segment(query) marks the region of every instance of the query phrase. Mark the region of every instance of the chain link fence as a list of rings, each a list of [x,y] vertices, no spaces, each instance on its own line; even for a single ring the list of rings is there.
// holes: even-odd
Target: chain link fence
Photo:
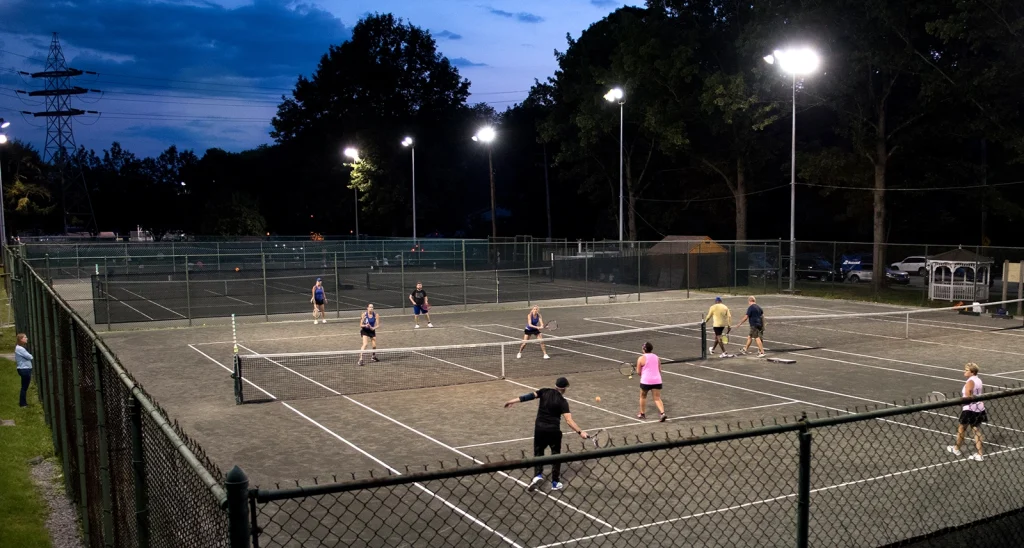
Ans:
[[[87,324],[15,251],[7,248],[5,262],[12,275],[12,290],[17,331],[29,334],[34,356],[33,371],[45,417],[53,436],[55,453],[62,463],[65,491],[77,510],[84,541],[89,547],[153,546],[205,548],[228,545],[228,514],[223,510],[227,503],[223,476],[195,441],[191,440],[148,395]]]
[[[962,400],[923,402],[853,411],[833,410],[765,426],[738,424],[713,433],[691,431],[652,436],[652,441],[633,444],[611,438],[598,450],[577,442],[566,443],[564,454],[533,459],[471,459],[471,464],[411,473],[390,469],[385,476],[341,483],[252,490],[252,545],[260,548],[303,546],[485,546],[544,547],[590,545],[613,546],[939,546],[955,538],[970,538],[970,546],[1016,546],[1024,540],[1024,389],[996,388],[971,401],[984,401],[991,421],[982,425],[984,461],[968,460],[975,450],[971,431],[957,456],[946,449],[954,442]],[[565,490],[552,490],[549,474],[535,491],[528,490],[536,466],[559,467]]]

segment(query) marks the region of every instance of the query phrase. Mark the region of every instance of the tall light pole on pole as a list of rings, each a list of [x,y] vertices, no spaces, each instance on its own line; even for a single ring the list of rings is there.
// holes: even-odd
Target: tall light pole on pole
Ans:
[[[4,211],[4,202],[2,178],[2,159],[0,159],[0,249],[7,244],[6,227]],[[10,122],[9,122],[0,117],[0,129],[3,130],[10,126]],[[1,130],[0,133],[0,145],[5,144],[8,140],[7,136]]]
[[[819,67],[820,60],[817,54],[809,48],[800,48],[796,49],[777,50],[772,54],[763,58],[769,64],[779,63],[780,68],[786,73],[792,76],[792,130],[791,153],[791,198],[789,268],[789,292],[794,294],[796,277],[795,271],[796,255],[795,221],[796,193],[795,167],[796,161],[796,93],[797,77],[811,74]]]
[[[480,129],[473,137],[474,141],[484,143],[487,147],[490,182],[491,204],[492,232],[492,238],[497,238],[496,217],[496,192],[492,159],[492,148],[491,144],[496,137],[496,133],[494,129],[488,126]]]
[[[605,99],[610,102],[618,102],[620,109],[620,127],[619,160],[619,206],[618,241],[623,242],[624,214],[624,176],[623,178],[624,152],[624,91],[620,88],[614,88],[604,95]]]
[[[416,202],[415,162],[415,148],[413,139],[407,136],[402,140],[402,145],[411,149],[412,169],[412,220],[413,240],[415,245],[418,236],[417,227]]]
[[[358,240],[360,236],[359,229],[359,215],[358,192],[357,187],[353,186],[355,203],[355,231],[356,239]],[[349,146],[348,148],[344,149],[344,155],[352,160],[352,164],[358,163],[360,159],[359,160],[358,150]]]

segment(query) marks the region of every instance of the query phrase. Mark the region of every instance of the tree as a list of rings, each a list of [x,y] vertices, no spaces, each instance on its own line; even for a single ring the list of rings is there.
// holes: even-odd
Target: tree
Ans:
[[[375,167],[359,179],[360,209],[366,213],[359,223],[378,233],[411,231],[411,172],[407,150],[398,144],[406,134],[413,136],[418,155],[417,192],[420,203],[440,202],[461,190],[466,176],[458,170],[470,134],[458,132],[472,116],[465,105],[470,85],[438,50],[429,32],[387,14],[367,16],[353,28],[352,39],[340,45],[331,46],[310,78],[299,77],[292,98],[284,99],[274,120],[272,136],[290,152],[299,155],[308,167],[305,178],[333,181],[332,197],[353,184],[343,178],[348,172],[340,168],[342,148],[349,146],[358,148],[360,156]],[[339,200],[351,200],[351,193],[344,193]],[[344,211],[353,211],[350,202]],[[306,196],[322,200],[323,196]]]
[[[19,140],[12,140],[0,148],[0,173],[3,177],[3,187],[4,209],[10,237],[29,230],[53,230],[56,226],[54,215],[56,208],[46,174],[46,167],[37,151],[27,144]]]

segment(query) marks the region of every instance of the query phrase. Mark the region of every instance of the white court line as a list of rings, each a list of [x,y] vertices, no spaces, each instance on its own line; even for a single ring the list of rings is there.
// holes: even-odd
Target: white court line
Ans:
[[[267,360],[292,373],[304,379],[308,380],[373,413],[434,443],[459,455],[469,459],[478,464],[485,463],[436,439],[390,417],[352,398],[311,379],[284,365],[271,359],[267,358]],[[599,524],[618,531],[618,528],[566,502],[547,493],[537,492],[541,495],[564,507],[571,509]],[[525,488],[529,485],[523,481],[513,477],[505,472],[496,472],[496,474],[511,480]],[[249,348],[238,345],[255,354],[256,352]]]
[[[680,420],[731,413],[746,411],[771,407],[775,407],[794,404],[799,402],[793,401],[787,401],[757,406],[705,413],[683,416],[674,418],[674,420]],[[460,446],[455,449],[461,449],[518,442],[532,440],[532,437],[518,438]],[[598,427],[591,428],[590,430],[608,430],[626,427],[632,427],[636,424],[621,424],[612,426]],[[562,433],[564,434],[573,433],[572,431]],[[658,424],[653,421],[649,424]]]
[[[268,341],[297,340],[315,338],[323,338],[325,334],[318,334],[316,335],[308,335],[289,337],[283,337],[260,339],[251,339],[244,341],[251,343]],[[389,329],[385,333],[397,333],[429,330],[462,329],[466,326],[456,325],[451,327],[445,326],[436,326],[433,328],[422,328],[418,330],[414,328],[404,329]],[[357,322],[360,318],[346,317],[331,319],[330,323],[333,324],[345,322]],[[226,344],[234,343],[234,340],[225,340],[223,341],[218,341],[191,343],[197,346],[203,345]],[[308,320],[295,320],[287,322],[272,322],[275,323],[308,323]],[[388,316],[392,318],[400,316]],[[263,325],[269,325],[264,323]]]
[[[942,324],[933,326],[942,329],[965,331],[983,334],[988,334],[1018,337],[1024,337],[1024,333],[1011,332],[1007,331],[1008,327],[992,327],[977,325],[972,328],[971,324],[967,324],[924,318],[915,318],[915,314],[910,314],[911,320],[911,324],[926,327],[931,327],[935,324]],[[861,318],[859,319],[891,323],[905,324],[905,320],[893,319],[887,319],[899,317],[895,315],[891,315],[887,318]],[[777,308],[789,308],[799,310],[823,311],[830,310],[821,308],[796,306],[776,307]],[[814,315],[828,316],[827,312],[815,312]],[[1016,329],[1020,329],[1017,326],[1009,328]]]
[[[510,538],[498,532],[479,519],[433,492],[418,482],[413,485],[476,525],[500,538],[508,544],[516,548],[525,548]],[[396,469],[357,446],[296,409],[287,403],[282,402],[283,405],[298,415],[368,458],[387,469],[397,476],[403,475]],[[192,348],[219,366],[229,371],[233,370],[197,349]],[[268,392],[250,382],[253,386],[270,396]]]
[[[599,538],[603,538],[692,519],[770,503],[798,497],[797,492],[754,501],[728,507],[701,512],[621,529],[621,531],[605,532],[544,545],[536,548],[550,548],[567,545]],[[850,481],[809,490],[812,494],[880,481],[925,470],[933,469],[960,463],[965,463],[969,459],[964,458],[917,467],[863,479]],[[1024,447],[1012,447],[1008,449],[987,454],[986,459],[994,456],[1019,451]]]
[[[223,295],[219,293],[209,290],[203,290],[214,295],[225,298],[237,301],[252,306],[256,306],[256,304],[236,298],[231,296]]]
[[[115,297],[108,292],[103,292],[106,296],[113,299],[119,303],[127,307],[150,320],[155,322],[155,319],[123,301]]]
[[[181,314],[178,312],[143,296],[121,287],[119,289],[140,298],[168,311],[173,313],[177,315],[182,318],[186,318],[186,316]]]

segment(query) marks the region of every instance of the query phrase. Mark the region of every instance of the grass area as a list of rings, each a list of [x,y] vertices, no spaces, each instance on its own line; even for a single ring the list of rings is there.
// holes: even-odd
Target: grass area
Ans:
[[[51,546],[49,535],[45,525],[48,512],[47,506],[32,481],[29,471],[29,460],[39,456],[52,459],[54,452],[50,431],[45,422],[34,379],[28,396],[29,406],[25,408],[18,407],[18,397],[20,389],[20,378],[15,370],[15,362],[6,358],[0,358],[0,419],[14,420],[16,426],[0,426],[0,546],[30,548]],[[14,346],[14,327],[0,329],[0,352],[12,354]]]

